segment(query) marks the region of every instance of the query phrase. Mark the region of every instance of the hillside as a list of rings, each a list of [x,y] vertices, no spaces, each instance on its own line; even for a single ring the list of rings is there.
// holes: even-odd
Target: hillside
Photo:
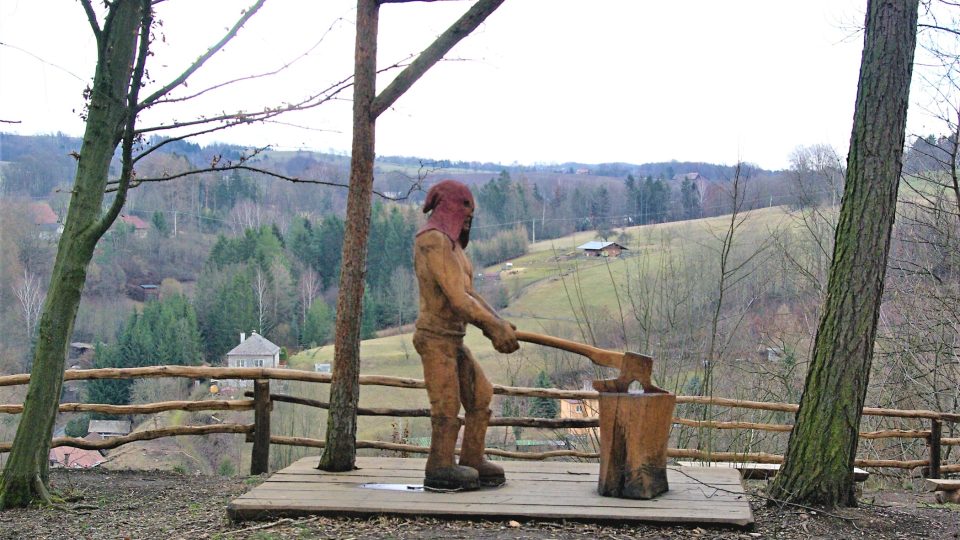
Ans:
[[[729,215],[685,222],[631,227],[617,231],[617,241],[630,248],[621,258],[589,258],[576,251],[576,246],[596,238],[596,231],[587,231],[530,245],[528,254],[484,270],[484,274],[499,272],[501,281],[509,289],[510,305],[500,313],[522,330],[544,333],[610,347],[648,352],[635,336],[628,291],[637,279],[653,279],[652,270],[667,260],[688,261],[710,249],[720,231],[729,224]],[[496,353],[478,329],[469,326],[465,341],[493,383],[530,385],[539,371],[546,371],[561,385],[578,388],[578,380],[593,370],[588,360],[564,353],[560,354],[532,344],[523,344],[519,352],[510,356]],[[423,378],[419,358],[412,344],[412,331],[366,340],[361,343],[361,373]],[[773,230],[783,227],[790,217],[782,207],[754,211],[739,232],[738,245],[758,245]],[[361,389],[361,406],[376,407],[416,408],[429,406],[424,392],[366,387]],[[290,366],[312,370],[315,363],[332,363],[333,347],[326,346],[307,350],[291,358]],[[390,419],[360,418],[361,438],[389,439],[391,431]],[[672,389],[681,389],[686,378],[694,374],[687,368],[682,369],[685,375],[676,385],[678,367],[668,358],[657,358],[662,366],[673,365],[673,382],[663,381]],[[426,435],[426,421],[413,421],[412,436]],[[624,325],[611,330],[610,319],[621,320],[618,308],[623,310]],[[629,338],[626,342],[610,335],[610,331]],[[676,288],[676,281],[662,284]]]

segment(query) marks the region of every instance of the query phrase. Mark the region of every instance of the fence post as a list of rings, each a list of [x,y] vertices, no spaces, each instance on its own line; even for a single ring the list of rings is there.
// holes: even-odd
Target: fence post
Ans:
[[[270,425],[270,413],[272,406],[270,395],[269,379],[255,379],[254,384],[254,428],[250,475],[257,475],[269,472],[269,451],[271,430]]]
[[[940,478],[941,452],[942,422],[938,419],[931,419],[931,431],[928,438],[929,454],[929,464],[925,471],[927,478],[936,479]]]

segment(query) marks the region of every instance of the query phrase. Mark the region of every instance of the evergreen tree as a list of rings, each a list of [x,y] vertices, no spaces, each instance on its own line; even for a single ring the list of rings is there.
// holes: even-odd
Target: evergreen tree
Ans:
[[[170,232],[169,226],[163,213],[159,211],[155,211],[152,216],[151,220],[158,233],[163,237],[168,237]]]
[[[324,289],[338,283],[340,269],[345,225],[341,218],[334,215],[327,215],[319,226],[315,228],[314,240],[316,245],[315,249],[316,259],[307,262],[320,274]],[[368,268],[372,265],[367,264]]]
[[[198,319],[205,357],[211,362],[218,362],[223,355],[237,344],[239,332],[248,332],[257,327],[256,304],[249,268],[243,265],[231,265],[219,270],[210,267],[202,273],[198,282]]]
[[[536,397],[531,400],[530,414],[534,417],[543,418],[556,418],[559,413],[559,405],[555,399],[540,397]],[[545,371],[541,370],[538,374],[534,384],[535,388],[551,388],[553,385],[548,375]]]
[[[681,187],[681,202],[683,210],[683,217],[686,219],[700,218],[702,211],[700,204],[700,196],[698,188],[691,180],[684,178]]]
[[[332,337],[333,326],[334,322],[333,311],[322,299],[317,299],[311,306],[307,314],[302,331],[301,340],[301,344],[306,346],[315,347],[327,343]]]
[[[130,395],[130,388],[134,382],[130,379],[93,379],[86,382],[86,402],[117,405],[124,405],[129,403]],[[122,356],[119,347],[96,344],[93,363],[93,368],[109,368],[130,367],[124,365]]]
[[[374,301],[369,286],[365,288],[363,299],[362,315],[361,324],[360,337],[362,340],[375,338],[376,322],[379,317],[379,305]]]

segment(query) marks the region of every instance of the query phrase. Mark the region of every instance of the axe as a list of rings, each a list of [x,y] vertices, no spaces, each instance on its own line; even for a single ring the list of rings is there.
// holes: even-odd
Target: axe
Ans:
[[[519,341],[537,344],[570,352],[587,357],[595,364],[606,367],[615,368],[621,372],[617,379],[603,379],[593,381],[594,389],[600,392],[606,392],[627,393],[631,383],[635,381],[640,383],[645,393],[666,393],[666,391],[652,384],[651,380],[653,359],[649,356],[633,352],[619,352],[604,349],[547,335],[517,330],[516,335]]]

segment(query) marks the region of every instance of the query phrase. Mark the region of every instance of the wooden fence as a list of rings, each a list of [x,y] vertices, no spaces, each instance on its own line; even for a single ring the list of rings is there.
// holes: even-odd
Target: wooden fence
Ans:
[[[268,473],[270,445],[290,445],[323,449],[325,442],[319,439],[272,435],[270,429],[270,412],[275,401],[328,409],[327,402],[270,393],[270,380],[301,381],[315,383],[329,383],[332,375],[292,369],[154,366],[137,368],[113,368],[65,371],[64,380],[123,379],[174,377],[197,379],[241,379],[254,381],[254,390],[244,395],[253,399],[228,400],[170,401],[138,405],[121,405],[61,403],[60,412],[94,412],[117,415],[151,414],[166,411],[254,411],[253,424],[224,423],[211,425],[166,427],[135,432],[127,435],[94,441],[71,437],[53,438],[52,447],[67,446],[91,450],[112,449],[133,442],[173,436],[224,433],[243,433],[252,444],[251,474]],[[942,438],[942,424],[960,422],[960,414],[925,410],[908,410],[865,407],[863,415],[930,421],[930,429],[888,429],[860,433],[860,439],[924,439],[929,449],[927,460],[856,459],[857,467],[909,469],[921,468],[927,478],[939,478],[942,474],[960,472],[960,464],[942,464],[942,447],[960,445],[960,438]],[[669,448],[668,457],[724,462],[779,464],[784,460],[782,455],[763,452],[711,452],[695,449]],[[553,429],[598,427],[599,418],[569,418],[551,419],[520,417],[494,417],[489,426],[514,426]],[[677,404],[693,404],[792,413],[797,411],[798,405],[700,396],[677,396]],[[789,432],[791,425],[734,421],[695,420],[674,417],[674,425],[705,429]],[[585,400],[598,399],[597,391],[579,391],[494,385],[494,393],[506,396]],[[540,452],[519,452],[488,448],[487,454],[513,459],[534,460],[563,457],[586,459],[599,458],[597,453],[576,450],[559,450]],[[360,384],[413,389],[425,389],[423,380],[375,375],[360,375]],[[414,453],[428,453],[428,447],[380,441],[357,440],[357,448]],[[360,416],[429,417],[429,409],[361,408],[357,411]],[[0,376],[0,387],[29,384],[29,374]],[[17,414],[24,408],[21,404],[0,404],[0,413]],[[0,442],[0,452],[9,452],[10,442]]]

